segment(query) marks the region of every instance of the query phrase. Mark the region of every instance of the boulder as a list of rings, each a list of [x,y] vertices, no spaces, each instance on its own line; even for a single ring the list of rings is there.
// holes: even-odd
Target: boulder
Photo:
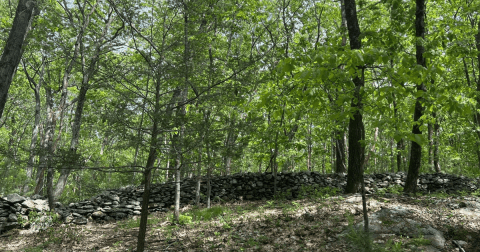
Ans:
[[[6,201],[12,204],[19,203],[20,203],[26,200],[26,198],[19,195],[15,193],[11,194],[10,194],[6,196]]]

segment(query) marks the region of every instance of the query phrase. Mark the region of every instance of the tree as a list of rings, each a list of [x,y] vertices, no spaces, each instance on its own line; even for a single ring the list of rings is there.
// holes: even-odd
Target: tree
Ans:
[[[349,132],[348,137],[349,154],[348,161],[348,176],[346,188],[346,193],[357,193],[361,188],[361,184],[363,180],[363,169],[365,148],[363,142],[365,138],[365,133],[362,115],[362,110],[363,106],[362,99],[362,95],[361,91],[364,86],[363,66],[357,66],[353,79],[354,87],[354,95],[351,104],[353,115],[350,119],[348,128]],[[350,43],[350,48],[353,50],[361,49],[360,28],[358,22],[355,0],[345,0],[345,8],[348,32]]]
[[[415,25],[415,34],[416,62],[418,71],[422,71],[426,66],[426,60],[424,56],[425,50],[425,26],[426,6],[424,0],[416,0]],[[404,193],[416,193],[417,187],[417,181],[421,164],[422,148],[420,141],[412,141],[410,152],[411,154],[409,164],[407,177],[404,189]],[[418,95],[415,102],[414,119],[414,123],[412,131],[416,139],[420,139],[422,133],[420,129],[421,125],[421,118],[424,112],[423,101],[423,95],[426,91],[426,87],[422,79],[422,83],[417,84],[416,88]]]
[[[7,101],[8,93],[15,71],[21,59],[23,52],[23,46],[29,29],[30,29],[32,20],[34,16],[37,5],[37,2],[33,0],[19,0],[17,7],[15,16],[11,30],[10,30],[8,38],[0,59],[0,118],[1,118]]]

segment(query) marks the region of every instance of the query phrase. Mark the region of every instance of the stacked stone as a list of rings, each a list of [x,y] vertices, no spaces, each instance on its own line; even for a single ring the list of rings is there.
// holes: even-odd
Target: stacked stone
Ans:
[[[87,200],[71,203],[67,207],[57,203],[56,210],[66,223],[85,224],[90,220],[101,221],[117,220],[140,214],[143,192],[143,186],[136,187],[131,186],[113,190],[107,190]],[[272,173],[241,173],[228,176],[216,176],[211,178],[211,199],[227,201],[236,200],[263,200],[272,198],[275,179]],[[307,186],[314,188],[333,187],[343,192],[346,185],[346,174],[321,174],[317,172],[304,171],[296,173],[278,173],[276,183],[278,192],[289,198],[294,198],[298,196],[302,187]],[[19,226],[18,216],[28,219],[29,211],[48,211],[47,201],[37,195],[31,198],[25,198],[14,194],[0,199],[0,231]],[[480,180],[446,174],[438,173],[436,174],[423,174],[419,176],[418,183],[419,190],[425,192],[443,192],[452,193],[460,191],[472,192],[479,188]],[[148,207],[150,212],[165,211],[174,204],[175,192],[175,183],[169,182],[152,186]],[[395,186],[404,186],[407,174],[401,173],[371,174],[365,175],[365,184],[367,193],[373,193],[380,189]],[[186,178],[181,183],[181,205],[194,204],[197,185],[197,178]],[[206,177],[201,177],[201,202],[205,202],[207,193]]]
[[[34,195],[32,198],[19,196],[18,194],[12,194],[7,196],[0,199],[0,234],[2,231],[9,230],[15,228],[20,227],[21,219],[27,221],[29,217],[30,212],[33,211],[38,212],[49,211],[48,202],[38,195]]]

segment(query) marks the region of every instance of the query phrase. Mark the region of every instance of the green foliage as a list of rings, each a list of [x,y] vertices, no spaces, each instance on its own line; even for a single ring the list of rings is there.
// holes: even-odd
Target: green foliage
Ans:
[[[209,221],[225,214],[229,211],[226,207],[218,206],[214,206],[210,208],[196,209],[187,213],[186,214],[190,215],[193,219],[193,221]]]
[[[48,212],[43,211],[41,212],[34,211],[30,211],[27,218],[19,214],[17,214],[17,218],[18,222],[22,227],[31,226],[35,227],[35,229],[40,230],[45,230],[51,226],[55,224],[61,223],[61,220],[58,214],[53,212],[48,211]]]
[[[373,242],[373,240],[370,234],[365,232],[363,228],[358,228],[353,226],[349,224],[348,231],[344,237],[351,246],[350,251],[369,252],[377,252],[396,251],[400,252],[401,251],[405,251],[401,242],[394,242],[391,240],[387,241],[384,246]],[[418,245],[424,245],[423,244]]]
[[[309,199],[318,199],[322,200],[338,195],[340,191],[338,188],[334,187],[325,187],[321,188],[310,186],[306,186],[302,185],[299,192],[299,198],[302,199],[308,198]]]
[[[366,82],[360,93],[365,104],[362,113],[365,124],[365,146],[371,155],[365,171],[369,173],[397,171],[395,156],[407,157],[412,141],[422,145],[423,151],[428,154],[431,142],[437,142],[441,171],[475,177],[480,175],[477,153],[480,140],[476,133],[479,127],[473,119],[479,107],[474,74],[478,72],[478,62],[468,60],[479,53],[473,47],[478,28],[469,21],[478,8],[478,4],[443,2],[430,6],[426,24],[429,34],[421,39],[413,37],[415,2],[384,1],[371,6],[364,1],[359,2],[363,46],[361,50],[349,50],[346,27],[338,26],[341,14],[338,2],[294,1],[286,2],[252,1],[240,6],[231,1],[211,3],[204,1],[189,1],[186,14],[191,23],[184,23],[182,5],[173,5],[168,2],[128,1],[117,3],[120,10],[126,10],[138,32],[132,33],[123,26],[125,20],[114,18],[109,29],[104,29],[110,4],[101,1],[98,5],[71,5],[67,10],[54,1],[41,2],[39,8],[42,13],[34,19],[23,57],[23,63],[14,77],[4,115],[0,120],[0,195],[23,192],[24,185],[29,185],[28,195],[33,192],[35,180],[27,177],[27,167],[33,167],[33,175],[47,149],[39,145],[44,139],[44,131],[32,142],[36,101],[31,86],[41,81],[40,98],[40,123],[46,122],[46,88],[51,88],[55,115],[52,164],[56,169],[55,183],[59,176],[58,167],[77,167],[70,175],[60,201],[66,203],[89,198],[102,190],[140,183],[142,170],[148,159],[151,139],[157,139],[156,148],[161,167],[171,164],[172,150],[181,150],[184,169],[194,169],[197,163],[203,176],[210,167],[212,175],[225,174],[228,160],[230,173],[263,171],[274,162],[284,172],[308,170],[331,174],[335,167],[334,142],[339,131],[347,133],[348,120],[352,117],[352,77],[358,75],[357,66],[365,66],[363,73]],[[70,151],[77,100],[83,85],[87,87],[76,154]],[[4,47],[13,19],[13,9],[8,1],[0,2],[0,48]],[[412,134],[414,102],[417,97],[424,98],[425,114],[419,122],[423,134]],[[416,43],[426,46],[427,68],[418,66],[414,55]],[[304,188],[299,195],[303,198],[319,199],[327,197],[313,188]],[[92,12],[90,22],[80,35],[78,29],[86,19],[62,20]],[[427,155],[423,155],[421,172],[434,172]],[[156,170],[153,177],[154,182],[165,182],[167,171]],[[440,125],[430,141],[427,132],[436,122]],[[57,89],[64,75],[69,82],[65,90]],[[175,143],[169,133],[180,133],[182,139]],[[415,90],[418,83],[427,85],[427,92]],[[285,191],[275,199],[291,198],[291,193]],[[75,43],[78,37],[81,46],[74,59]],[[401,170],[406,170],[408,161],[402,160]],[[181,96],[174,95],[177,90],[187,91]],[[459,9],[464,10],[457,15],[447,15]],[[158,126],[158,132],[152,132],[153,124]],[[87,73],[91,63],[94,71]],[[396,146],[401,140],[406,146]],[[132,166],[139,168],[134,174]],[[33,164],[28,163],[32,154]],[[134,36],[126,41],[125,36]]]
[[[412,240],[407,243],[407,245],[414,245],[416,247],[427,245],[430,245],[431,243],[431,241],[427,239],[426,239],[423,237],[416,237],[418,238],[413,238]]]
[[[378,189],[376,193],[381,196],[385,196],[386,193],[389,193],[398,195],[402,194],[403,190],[403,187],[399,185],[393,185],[395,186],[390,186],[386,188],[382,188]]]

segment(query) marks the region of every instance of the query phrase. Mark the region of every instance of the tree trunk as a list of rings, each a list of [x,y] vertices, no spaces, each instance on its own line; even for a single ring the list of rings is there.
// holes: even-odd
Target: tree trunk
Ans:
[[[353,115],[349,121],[349,131],[348,144],[349,148],[348,169],[348,173],[346,189],[345,193],[355,193],[360,191],[363,178],[363,168],[365,147],[362,142],[365,138],[364,126],[361,111],[363,109],[363,105],[361,91],[364,85],[363,72],[363,66],[357,66],[357,72],[355,77],[353,77],[353,82],[355,86],[354,95],[351,104]],[[360,28],[358,22],[355,0],[345,0],[345,10],[347,22],[348,33],[350,41],[350,48],[353,50],[361,49]]]
[[[144,175],[144,191],[142,201],[141,217],[139,230],[137,244],[137,252],[143,252],[145,247],[145,240],[147,224],[148,216],[148,207],[150,195],[151,180],[152,174],[152,169],[154,169],[155,161],[157,157],[157,148],[159,128],[159,123],[162,118],[160,118],[161,108],[161,82],[159,76],[155,84],[155,98],[153,118],[153,122],[150,141],[149,146],[149,154],[145,168]]]
[[[434,170],[433,153],[434,146],[433,135],[433,127],[431,122],[429,122],[428,125],[428,163],[430,171],[431,172],[435,171]]]
[[[335,172],[338,173],[345,173],[346,171],[345,158],[345,141],[344,143],[345,132],[337,130],[335,132],[335,140],[336,146],[335,151],[336,155],[335,156],[335,164],[336,164],[335,168]]]
[[[478,23],[477,34],[475,35],[476,47],[479,52],[477,55],[479,74],[478,78],[477,79],[477,84],[476,88],[477,94],[476,96],[477,106],[480,106],[480,95],[477,93],[480,92],[480,22],[476,22]],[[476,121],[477,127],[480,127],[480,114],[478,111],[478,107],[475,115],[476,117]],[[478,166],[480,170],[480,149],[477,150],[479,162]],[[477,131],[478,141],[480,144],[480,131],[478,130]],[[473,60],[472,63],[473,65]],[[480,148],[480,147],[476,147],[479,148]]]
[[[15,71],[21,59],[23,52],[22,48],[33,18],[37,2],[33,0],[19,0],[17,7],[15,16],[12,27],[10,31],[2,54],[0,60],[0,120],[7,101],[9,88],[12,82]]]
[[[438,119],[435,112],[432,113],[432,114],[435,119],[434,128],[434,147],[433,154],[434,168],[437,173],[440,173],[441,171],[440,165],[439,162],[439,152],[438,154],[439,148],[439,131],[440,127],[439,124]]]
[[[144,252],[146,231],[147,226],[148,214],[148,207],[150,195],[151,179],[152,168],[153,169],[157,154],[157,147],[158,121],[160,118],[155,117],[154,120],[152,130],[152,134],[150,142],[150,148],[146,166],[144,173],[144,191],[142,201],[142,206],[140,224],[138,236],[137,247],[136,251],[140,252]],[[157,98],[155,111],[155,115],[159,116],[158,115],[159,105],[159,88],[157,91]]]
[[[45,130],[45,139],[43,143],[42,150],[43,151],[39,166],[42,173],[47,169],[47,194],[48,202],[51,212],[54,208],[53,185],[53,180],[54,172],[51,161],[53,152],[52,148],[53,142],[55,123],[55,115],[53,109],[53,105],[52,92],[50,87],[45,87],[46,95],[47,119]],[[43,186],[43,181],[38,181],[37,181],[37,186],[35,190],[35,194],[39,193]],[[41,179],[43,180],[43,175]]]
[[[38,83],[34,81],[34,79],[30,77],[27,70],[25,65],[23,66],[27,77],[30,83],[30,87],[34,90],[35,102],[35,108],[34,125],[32,133],[32,136],[30,144],[30,150],[29,157],[26,169],[26,173],[27,179],[22,192],[27,193],[29,190],[29,184],[33,174],[33,169],[35,164],[36,148],[36,144],[37,144],[40,127],[41,111],[41,106],[40,89],[43,82],[43,78],[45,71],[45,57],[42,57],[42,63]]]
[[[199,159],[197,165],[197,179],[196,194],[195,192],[196,198],[196,204],[198,207],[200,203],[201,181],[201,175],[202,157],[202,148],[199,148],[198,153],[199,151]]]
[[[180,186],[181,176],[181,172],[180,170],[182,165],[182,161],[181,154],[177,153],[175,160],[175,194],[174,213],[174,219],[177,224],[179,221],[180,197],[181,185]]]
[[[421,164],[422,148],[416,141],[412,141],[411,146],[411,153],[407,177],[404,190],[405,193],[416,193],[417,187],[417,181]],[[426,11],[425,0],[416,0],[415,25],[416,34],[415,35],[417,40],[423,40],[425,37],[425,19]],[[422,134],[419,121],[421,116],[423,115],[424,109],[422,105],[423,99],[421,95],[416,99],[414,115],[414,125],[412,131],[413,134],[420,135]],[[424,42],[417,41],[416,48],[416,56],[417,64],[426,69],[426,61],[423,55],[425,49],[422,43]],[[426,88],[423,82],[417,86],[417,91],[421,91],[426,92]]]

